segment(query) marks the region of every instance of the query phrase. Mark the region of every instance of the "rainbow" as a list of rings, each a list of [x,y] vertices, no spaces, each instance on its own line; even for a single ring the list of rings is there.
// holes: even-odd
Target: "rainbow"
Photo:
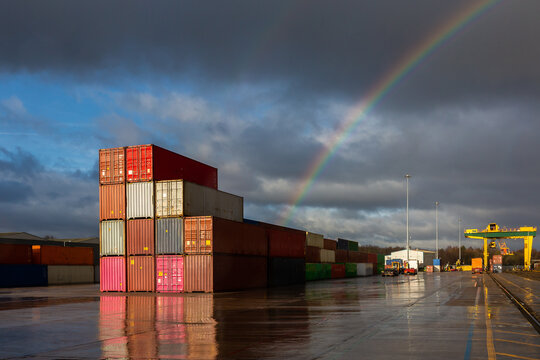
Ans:
[[[329,144],[320,151],[311,163],[304,175],[297,190],[280,218],[279,223],[286,225],[291,221],[297,207],[305,197],[308,192],[331,158],[336,152],[339,147],[360,121],[368,114],[408,75],[435,51],[474,21],[503,0],[486,0],[482,1],[474,1],[472,5],[455,14],[436,31],[410,50],[383,76],[372,86],[368,92],[356,105],[352,107],[343,121],[330,139]]]

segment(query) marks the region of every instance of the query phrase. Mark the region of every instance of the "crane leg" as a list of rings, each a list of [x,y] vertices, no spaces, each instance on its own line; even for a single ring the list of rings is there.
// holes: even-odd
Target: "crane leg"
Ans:
[[[484,247],[483,251],[484,265],[484,270],[487,271],[489,270],[488,253],[488,242],[487,238],[484,238]]]
[[[530,270],[531,262],[532,249],[533,241],[533,237],[531,236],[526,236],[528,237],[524,237],[524,267],[526,271]]]

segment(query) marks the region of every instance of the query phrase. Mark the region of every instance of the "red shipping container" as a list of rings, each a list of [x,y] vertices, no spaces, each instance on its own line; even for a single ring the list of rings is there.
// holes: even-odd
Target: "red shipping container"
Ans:
[[[331,267],[331,277],[332,279],[339,278],[345,278],[346,274],[346,269],[345,264],[332,264]]]
[[[320,251],[321,249],[317,247],[311,246],[306,246],[306,255],[305,260],[306,258],[306,263],[319,263],[321,262]]]
[[[126,207],[125,200],[126,202],[125,184],[116,184],[114,185],[103,185],[99,187],[99,198],[100,220],[116,220],[114,219],[122,220],[126,218]]]
[[[32,264],[32,245],[4,244],[0,244],[0,264]]]
[[[65,246],[43,245],[32,245],[32,261],[34,264],[49,265],[94,265],[93,248],[89,247],[73,247]]]
[[[125,148],[121,147],[116,148],[102,149],[99,150],[99,162],[100,184],[116,184],[125,182]]]
[[[100,289],[102,292],[111,291],[126,292],[126,280],[125,257],[101,257],[100,260]]]
[[[215,217],[207,216],[202,216],[198,217],[184,217],[184,250],[186,254],[208,254],[215,253],[245,255],[263,256],[267,256],[268,252],[268,240],[264,229],[250,224],[242,223]]]
[[[177,255],[164,255],[156,257],[156,269],[157,273],[156,282],[156,292],[171,292],[178,293],[184,291],[184,257]]]
[[[287,230],[267,229],[268,237],[269,252],[268,256],[273,257],[280,257],[301,258],[305,258],[305,241],[306,237],[305,232],[294,230]]]
[[[144,292],[153,292],[155,289],[155,281],[154,260],[154,256],[128,256],[127,273],[128,291],[133,292],[141,291]]]
[[[336,249],[335,252],[335,262],[338,263],[342,263],[353,262],[348,260],[348,251],[346,250],[342,250]]]
[[[324,249],[331,250],[337,250],[337,241],[329,239],[324,239]],[[337,257],[337,254],[336,255]],[[337,263],[337,260],[336,261]]]
[[[126,242],[128,255],[154,255],[154,219],[136,219],[136,220],[127,220],[127,227]]]
[[[493,264],[498,265],[502,264],[502,255],[493,255]]]
[[[158,181],[163,180],[170,180],[181,179],[201,185],[217,189],[218,187],[217,169],[197,161],[170,151],[155,145],[139,145],[126,147],[127,182],[141,182],[154,180]]]
[[[428,265],[425,267],[425,271],[428,272],[432,273],[434,269],[434,266],[432,265]]]
[[[348,262],[351,263],[368,263],[368,254],[366,253],[355,251],[348,251]]]
[[[211,292],[238,290],[267,287],[267,258],[262,256],[246,256],[222,254],[215,254],[213,255],[189,255],[185,256],[185,292]]]

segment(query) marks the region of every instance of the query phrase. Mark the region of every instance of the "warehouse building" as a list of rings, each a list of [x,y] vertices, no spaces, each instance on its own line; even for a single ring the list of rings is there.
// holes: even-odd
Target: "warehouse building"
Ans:
[[[432,265],[435,257],[435,253],[434,251],[415,249],[416,250],[410,249],[409,252],[409,260],[418,260],[418,264],[421,269],[427,265]],[[407,249],[397,251],[393,252],[392,251],[391,255],[386,255],[384,260],[397,259],[407,260]]]

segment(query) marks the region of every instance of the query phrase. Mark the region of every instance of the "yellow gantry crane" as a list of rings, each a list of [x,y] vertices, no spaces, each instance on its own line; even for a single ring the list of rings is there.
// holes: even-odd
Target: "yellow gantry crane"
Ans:
[[[480,239],[484,239],[483,259],[484,257],[484,267],[487,271],[488,263],[488,239],[492,240],[511,239],[524,239],[524,266],[525,270],[530,270],[533,239],[536,235],[536,227],[503,228],[501,228],[495,223],[490,223],[484,230],[472,229],[466,229],[463,235],[467,238]]]

